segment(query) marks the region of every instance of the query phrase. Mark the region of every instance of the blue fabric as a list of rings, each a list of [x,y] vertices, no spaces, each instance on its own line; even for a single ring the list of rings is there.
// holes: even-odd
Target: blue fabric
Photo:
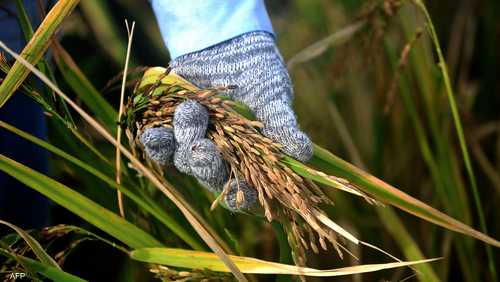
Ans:
[[[0,171],[0,218],[24,228],[39,228],[47,225],[49,218],[49,201],[39,193],[25,186],[13,178]],[[10,99],[0,110],[0,119],[16,127],[42,139],[46,139],[46,127],[45,118],[41,107],[22,93],[15,93]],[[0,129],[0,153],[9,157],[42,173],[48,173],[48,153],[43,149],[5,130]],[[16,18],[17,11],[13,1],[1,1],[0,6],[0,40],[19,53],[26,43]],[[36,7],[37,1],[25,0],[24,4],[28,14],[34,26],[38,26],[39,18]]]
[[[204,49],[242,34],[253,31],[265,31],[273,33],[271,22],[267,13],[263,0],[160,0],[150,0],[157,19],[163,39],[167,46],[170,53],[171,59],[190,53]]]
[[[16,6],[13,1],[0,1],[0,40],[4,42],[8,47],[19,53],[26,44],[26,42],[18,21],[16,17],[17,15],[17,10]],[[34,26],[38,26],[40,22],[40,17],[37,11],[37,1],[29,0],[24,0],[23,3],[25,7],[26,11],[31,22]]]
[[[0,218],[24,228],[37,228],[45,226],[48,222],[49,216],[49,201],[43,196],[34,190],[26,187],[15,179],[0,171]],[[0,120],[4,121],[16,127],[40,138],[46,138],[46,126],[43,111],[37,104],[24,94],[16,93],[0,110]],[[0,153],[40,172],[47,173],[48,169],[48,154],[46,150],[3,129],[0,129]]]

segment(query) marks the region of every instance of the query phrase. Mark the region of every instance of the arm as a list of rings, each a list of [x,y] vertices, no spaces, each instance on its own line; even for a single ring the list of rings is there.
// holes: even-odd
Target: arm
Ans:
[[[253,31],[265,31],[271,33],[273,32],[270,20],[262,0],[247,0],[241,1],[227,0],[152,0],[151,3],[159,25],[162,36],[169,50],[172,60],[180,56],[207,48],[245,33]]]
[[[264,125],[262,133],[274,141],[283,144],[283,152],[301,161],[308,161],[312,155],[312,144],[308,137],[298,127],[295,115],[291,107],[293,96],[292,84],[285,65],[276,45],[269,19],[262,1],[253,0],[245,1],[207,1],[201,2],[185,1],[173,3],[169,1],[153,0],[152,4],[159,21],[162,34],[173,59],[170,64],[173,71],[202,88],[220,87],[232,85],[237,85],[236,89],[225,92],[231,98],[247,105]],[[208,114],[204,107],[194,101],[187,101],[177,107],[174,116],[173,124],[174,130],[170,134],[163,129],[152,129],[144,132],[143,139],[146,151],[151,159],[174,164],[180,171],[194,176],[208,189],[215,192],[221,192],[226,185],[230,186],[229,195],[234,195],[237,181],[229,181],[225,163],[213,142],[205,137],[208,124]],[[245,199],[252,199],[256,202],[255,189],[248,187],[244,189]],[[226,197],[226,203],[231,209],[236,210],[234,197]],[[168,134],[175,142],[147,142],[147,140],[163,140]],[[175,150],[168,162],[165,162],[165,152]],[[174,143],[176,146],[166,146]],[[254,203],[244,203],[249,206]]]

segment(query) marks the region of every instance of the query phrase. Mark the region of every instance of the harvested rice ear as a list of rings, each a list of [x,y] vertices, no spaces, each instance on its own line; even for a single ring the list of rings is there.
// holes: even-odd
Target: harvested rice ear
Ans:
[[[220,152],[212,140],[204,139],[195,140],[189,147],[189,151],[188,162],[191,174],[198,179],[199,182],[213,192],[221,192],[225,183],[226,183],[228,179],[227,168]]]
[[[211,206],[211,210],[220,203],[230,210],[264,216],[269,221],[275,220],[280,222],[288,234],[288,238],[297,257],[305,262],[305,251],[310,248],[317,249],[318,243],[324,248],[329,241],[335,249],[339,250],[336,233],[353,241],[351,235],[331,221],[322,210],[321,204],[331,204],[332,202],[315,183],[299,175],[287,165],[284,154],[290,154],[299,160],[307,160],[312,152],[309,139],[298,129],[285,131],[284,126],[273,126],[272,117],[263,123],[250,120],[234,110],[237,106],[234,102],[216,97],[221,90],[215,89],[197,89],[187,82],[183,82],[173,76],[165,80],[159,77],[157,82],[137,86],[134,96],[130,98],[127,121],[136,132],[142,132],[145,128],[161,126],[174,128],[177,149],[174,159],[177,168],[197,177],[201,183],[213,191],[221,193]],[[368,198],[354,186],[345,181],[336,180],[343,190],[349,189]],[[294,124],[294,117],[289,114],[286,124]],[[197,134],[178,135],[178,129]],[[292,146],[293,141],[301,141],[304,146]],[[189,128],[195,123],[200,125],[201,130]],[[282,140],[273,135],[274,132],[287,138]],[[325,176],[326,174],[311,169],[314,173]],[[185,136],[196,136],[192,140]],[[265,133],[275,138],[265,137]],[[182,160],[188,160],[186,165]]]
[[[172,163],[172,159],[175,149],[175,142],[173,130],[169,128],[159,127],[155,128],[148,128],[144,131],[140,137],[140,141],[144,147],[146,155],[152,160],[162,166],[166,166]]]
[[[227,191],[224,198],[228,209],[234,212],[245,211],[250,211],[258,207],[258,196],[255,189],[249,186],[244,180],[240,179],[233,178],[227,182]]]

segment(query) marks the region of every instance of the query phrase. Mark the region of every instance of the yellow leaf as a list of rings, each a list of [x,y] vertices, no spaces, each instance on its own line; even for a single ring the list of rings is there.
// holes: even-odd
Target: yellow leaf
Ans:
[[[396,262],[376,264],[367,264],[324,270],[290,265],[272,262],[254,258],[229,255],[231,259],[235,264],[243,273],[260,274],[279,274],[298,275],[322,277],[327,277],[348,275],[371,272],[430,262],[438,260],[438,258],[405,262]],[[133,259],[144,262],[160,264],[177,267],[196,269],[206,269],[221,272],[230,272],[223,262],[213,253],[204,252],[172,248],[145,248],[132,251],[130,255]]]

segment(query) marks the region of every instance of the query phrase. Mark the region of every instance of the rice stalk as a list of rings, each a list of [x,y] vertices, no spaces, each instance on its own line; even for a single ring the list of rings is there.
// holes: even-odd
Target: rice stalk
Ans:
[[[133,22],[130,28],[128,22],[129,21],[125,20],[126,27],[128,35],[128,42],[123,74],[122,84],[120,96],[120,102],[118,116],[118,121],[120,121],[122,117],[124,109],[124,105],[125,87],[127,75],[131,47],[134,31],[135,26],[135,22]],[[120,148],[116,147],[115,157],[116,175],[116,183],[121,187],[121,157]],[[117,189],[117,196],[119,211],[121,216],[125,219],[125,213],[123,203],[123,199],[122,194],[120,189]],[[116,136],[117,143],[121,144],[122,128],[118,125]]]

